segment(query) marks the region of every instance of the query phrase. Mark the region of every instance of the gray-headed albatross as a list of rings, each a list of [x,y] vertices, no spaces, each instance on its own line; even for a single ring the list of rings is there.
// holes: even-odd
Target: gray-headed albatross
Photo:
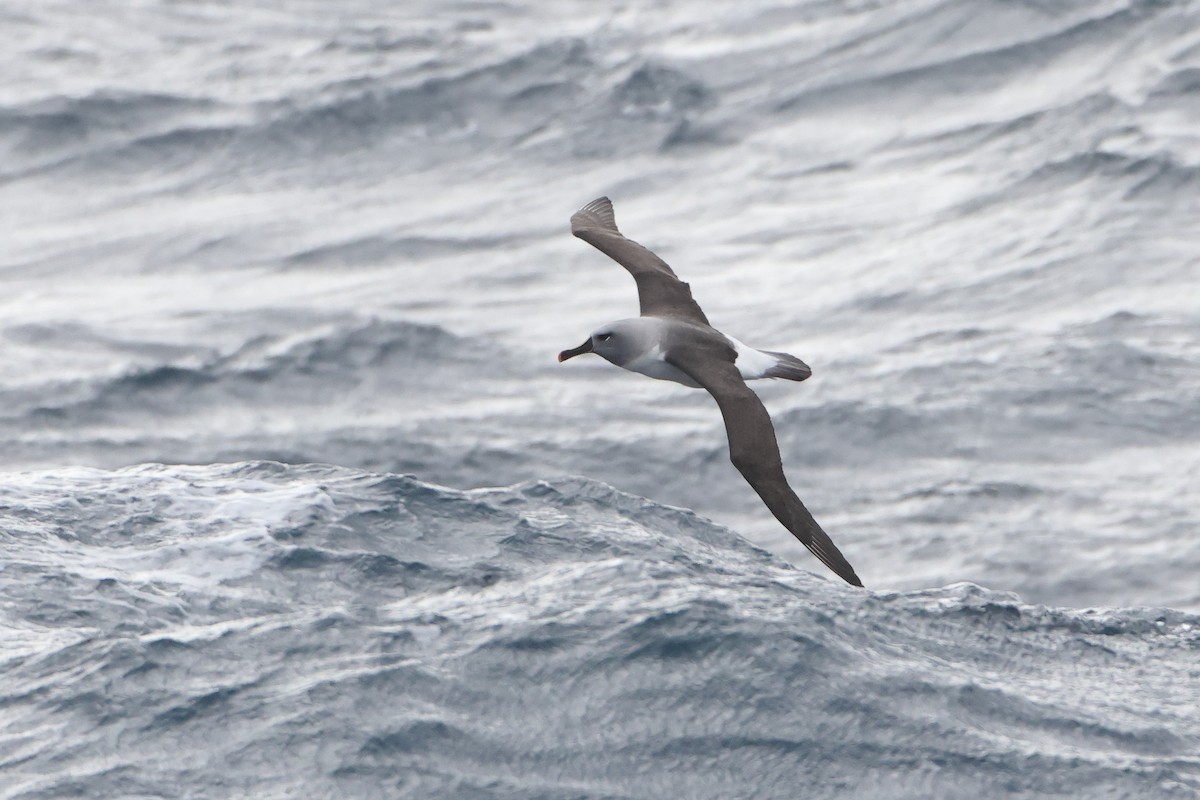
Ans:
[[[731,461],[775,516],[817,558],[849,584],[863,586],[852,567],[808,511],[786,480],[772,422],[762,402],[744,381],[761,378],[780,378],[801,381],[812,375],[808,365],[790,354],[753,349],[711,327],[688,287],[660,257],[618,231],[611,201],[601,196],[571,216],[571,232],[615,260],[633,276],[638,288],[641,317],[609,323],[593,333],[581,346],[559,353],[559,362],[587,353],[595,353],[617,366],[655,378],[706,389],[718,403],[726,427]]]

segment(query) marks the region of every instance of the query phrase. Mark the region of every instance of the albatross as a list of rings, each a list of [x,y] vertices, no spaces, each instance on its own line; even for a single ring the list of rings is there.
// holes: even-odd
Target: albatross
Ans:
[[[647,248],[625,237],[617,228],[612,202],[601,196],[571,215],[571,233],[615,260],[633,276],[639,293],[640,317],[611,322],[592,333],[582,345],[559,353],[560,362],[591,352],[619,367],[654,378],[707,390],[716,401],[725,423],[731,461],[775,517],[827,567],[852,586],[863,586],[852,567],[797,496],[786,479],[772,421],[760,398],[745,384],[748,379],[775,378],[802,381],[812,374],[806,363],[787,353],[757,350],[713,328],[692,295],[691,290],[664,261]]]

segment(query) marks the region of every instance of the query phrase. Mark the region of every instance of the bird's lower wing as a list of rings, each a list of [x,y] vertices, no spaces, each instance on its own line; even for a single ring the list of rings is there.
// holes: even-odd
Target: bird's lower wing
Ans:
[[[855,571],[787,483],[771,419],[760,399],[744,382],[732,360],[715,348],[689,346],[672,349],[666,359],[699,383],[714,397],[722,413],[727,433],[731,461],[779,521],[824,564],[849,584],[863,586]]]

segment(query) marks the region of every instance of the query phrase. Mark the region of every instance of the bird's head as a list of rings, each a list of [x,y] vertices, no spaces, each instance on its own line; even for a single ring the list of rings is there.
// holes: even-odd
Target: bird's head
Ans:
[[[632,357],[634,345],[633,331],[627,329],[626,321],[620,321],[603,327],[592,333],[582,345],[559,353],[558,360],[562,362],[579,355],[587,353],[594,353],[617,365],[621,365]]]

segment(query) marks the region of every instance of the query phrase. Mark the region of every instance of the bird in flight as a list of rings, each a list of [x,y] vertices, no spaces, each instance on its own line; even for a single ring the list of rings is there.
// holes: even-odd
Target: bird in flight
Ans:
[[[633,276],[638,289],[641,317],[619,320],[597,329],[581,346],[560,352],[559,362],[587,353],[595,353],[616,366],[654,378],[706,389],[716,401],[724,419],[732,462],[776,518],[827,567],[851,585],[863,586],[852,567],[787,483],[772,422],[761,400],[746,384],[747,379],[778,378],[801,381],[812,375],[808,366],[791,354],[754,349],[714,329],[694,299],[688,284],[680,280],[667,264],[647,248],[627,238],[618,230],[611,201],[601,196],[571,216],[571,233],[615,260]]]

